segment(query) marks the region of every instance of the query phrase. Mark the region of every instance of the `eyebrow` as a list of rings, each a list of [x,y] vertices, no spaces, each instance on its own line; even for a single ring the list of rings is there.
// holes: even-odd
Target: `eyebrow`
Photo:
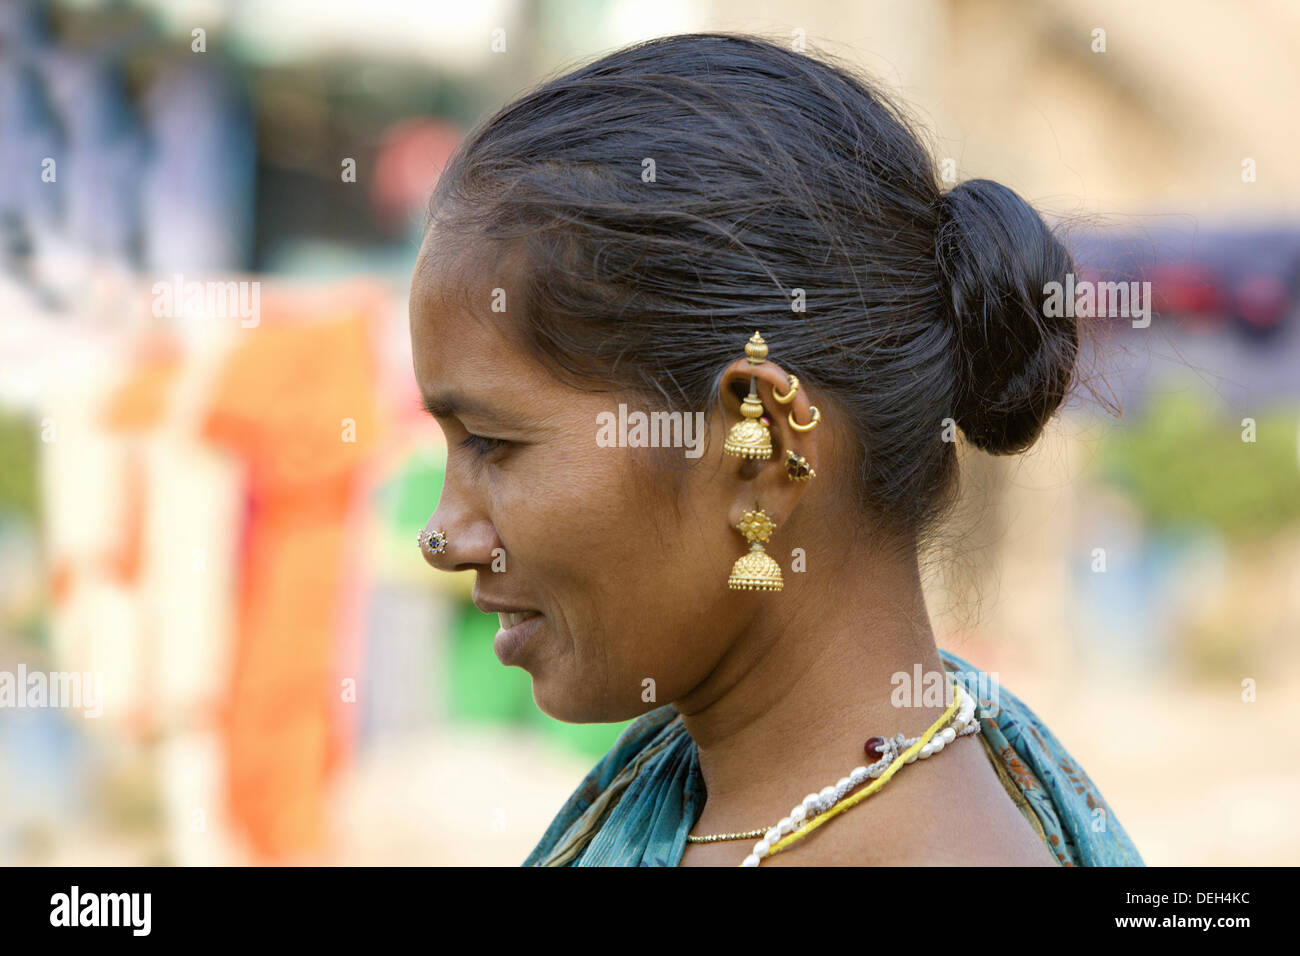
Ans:
[[[451,393],[443,393],[432,397],[421,392],[421,404],[425,411],[436,418],[444,418],[456,416],[465,413],[473,416],[492,419],[498,421],[502,420],[502,416],[489,406],[481,402]]]

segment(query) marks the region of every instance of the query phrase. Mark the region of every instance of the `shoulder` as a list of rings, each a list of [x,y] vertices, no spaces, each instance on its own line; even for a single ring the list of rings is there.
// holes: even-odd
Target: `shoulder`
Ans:
[[[980,702],[981,736],[989,748],[990,760],[1012,786],[1008,790],[1012,800],[1032,814],[1060,865],[1144,865],[1139,852],[1092,779],[1036,712],[1001,684],[997,672],[983,672],[948,650],[939,653],[955,679]],[[1014,789],[1020,791],[1020,800],[1010,791]]]

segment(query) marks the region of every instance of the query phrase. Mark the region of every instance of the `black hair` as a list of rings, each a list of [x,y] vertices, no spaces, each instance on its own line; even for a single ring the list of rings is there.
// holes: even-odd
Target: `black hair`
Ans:
[[[824,412],[842,415],[858,442],[856,504],[875,515],[880,527],[917,542],[955,496],[957,454],[943,427],[954,420],[971,444],[995,455],[1030,447],[1071,387],[1079,344],[1075,318],[1044,315],[1044,286],[1073,271],[1070,254],[1034,209],[1007,187],[977,178],[943,193],[932,159],[907,116],[869,81],[827,56],[812,57],[751,35],[705,33],[663,37],[632,45],[541,84],[478,125],[462,143],[440,177],[429,211],[439,230],[465,230],[521,249],[527,301],[517,327],[526,345],[560,377],[659,396],[672,409],[699,410],[718,400],[721,375],[755,329],[762,330],[774,360],[817,392]]]

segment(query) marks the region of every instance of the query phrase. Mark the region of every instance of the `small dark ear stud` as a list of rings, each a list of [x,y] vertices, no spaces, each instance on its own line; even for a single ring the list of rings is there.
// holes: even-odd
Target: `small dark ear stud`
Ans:
[[[816,477],[815,471],[805,457],[787,448],[785,465],[788,477],[793,481],[803,482]]]

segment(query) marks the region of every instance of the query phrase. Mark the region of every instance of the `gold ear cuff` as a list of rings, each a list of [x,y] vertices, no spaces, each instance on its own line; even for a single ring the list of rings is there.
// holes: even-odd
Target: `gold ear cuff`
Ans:
[[[815,406],[810,406],[810,411],[812,415],[812,419],[809,423],[801,425],[794,420],[793,412],[789,413],[788,418],[788,422],[791,428],[799,432],[806,432],[810,431],[817,426],[820,421],[820,414],[819,409]]]

